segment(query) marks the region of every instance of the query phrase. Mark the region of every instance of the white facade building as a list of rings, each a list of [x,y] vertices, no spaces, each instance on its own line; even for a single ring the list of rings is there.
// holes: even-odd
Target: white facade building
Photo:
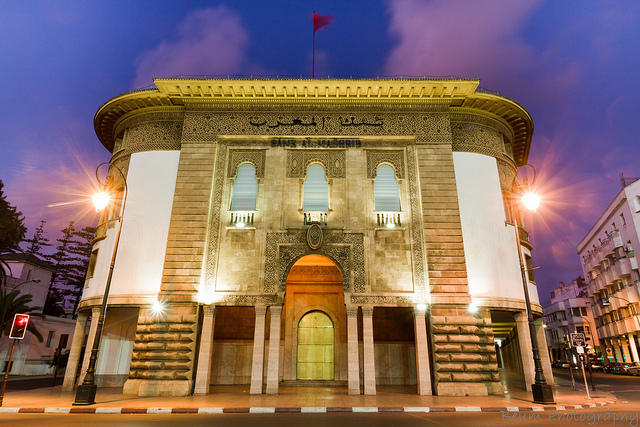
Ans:
[[[44,318],[32,316],[30,320],[43,337],[43,342],[39,342],[37,338],[30,332],[26,332],[25,338],[17,341],[12,360],[10,375],[41,375],[53,373],[55,367],[51,365],[55,350],[63,343],[63,352],[69,349],[74,331],[75,320],[71,319],[45,315]],[[41,314],[46,300],[54,269],[50,264],[31,254],[16,253],[2,255],[3,260],[8,264],[10,269],[6,287],[9,291],[16,286],[23,294],[32,294],[33,300],[29,305],[42,308],[30,314]],[[4,335],[0,340],[0,366],[1,372],[5,372],[13,342],[13,340]]]
[[[545,331],[552,361],[572,361],[571,353],[567,347],[571,333],[584,333],[587,339],[587,349],[589,353],[595,355],[601,352],[600,343],[594,328],[595,323],[591,308],[591,302],[587,285],[582,277],[578,277],[569,286],[562,283],[551,292],[551,304],[543,309],[545,324]]]
[[[593,303],[593,311],[597,330],[610,361],[626,362],[639,361],[637,336],[640,329],[638,314],[640,278],[635,250],[640,249],[640,180],[636,180],[622,189],[598,219],[589,232],[578,245],[578,252]]]

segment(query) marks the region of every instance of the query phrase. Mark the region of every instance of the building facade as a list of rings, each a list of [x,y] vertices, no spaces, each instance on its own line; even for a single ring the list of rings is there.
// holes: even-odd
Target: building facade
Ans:
[[[9,268],[6,287],[8,292],[15,288],[22,294],[32,294],[32,302],[28,305],[41,308],[33,311],[30,320],[43,337],[43,342],[39,341],[29,330],[23,339],[17,340],[11,364],[10,375],[42,375],[54,373],[55,367],[53,361],[55,353],[59,347],[62,354],[69,349],[76,321],[71,318],[42,315],[44,306],[46,301],[54,269],[52,265],[32,254],[18,253],[2,254],[2,259]],[[0,344],[0,360],[2,372],[6,371],[11,351],[13,340],[3,334]],[[34,313],[43,317],[33,316]]]
[[[533,127],[530,115],[518,104],[501,96],[477,91],[478,80],[269,80],[155,79],[157,88],[123,94],[105,103],[95,115],[95,132],[111,154],[111,188],[120,195],[120,204],[104,214],[98,229],[77,324],[83,330],[91,313],[96,319],[117,234],[118,212],[124,202],[124,213],[97,373],[99,384],[124,385],[124,392],[141,395],[183,395],[208,392],[211,384],[246,384],[252,393],[277,393],[281,383],[319,381],[331,387],[346,387],[351,394],[375,394],[377,384],[415,385],[418,394],[481,395],[501,392],[496,344],[511,336],[510,348],[527,383],[533,384],[533,365],[516,244],[521,245],[528,262],[531,248],[524,228],[517,244],[514,230],[517,167],[527,163]],[[529,290],[542,344],[541,311],[532,274]],[[542,351],[548,380],[551,374],[547,353]],[[162,314],[150,309],[159,300],[163,306]],[[73,376],[67,375],[65,389],[73,388]],[[79,355],[74,342],[69,364]]]
[[[640,180],[636,180],[622,189],[598,219],[589,232],[578,245],[578,252],[593,303],[593,311],[598,334],[603,341],[609,361],[628,362],[640,361],[638,357],[638,333],[640,326],[638,315],[640,276],[634,250],[640,247]]]
[[[569,285],[560,282],[558,287],[551,292],[551,302],[549,306],[543,308],[544,320],[546,325],[545,330],[551,361],[575,362],[573,354],[568,345],[571,333],[584,333],[587,340],[587,352],[595,356],[602,353],[599,340],[595,328],[595,321],[592,312],[588,286],[582,277],[578,277]]]

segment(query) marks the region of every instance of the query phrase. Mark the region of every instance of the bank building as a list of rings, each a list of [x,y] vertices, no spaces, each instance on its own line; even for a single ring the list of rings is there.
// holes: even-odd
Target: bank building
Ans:
[[[122,223],[96,371],[97,386],[123,386],[123,393],[144,396],[178,396],[209,393],[212,385],[244,385],[251,394],[276,394],[285,386],[312,384],[351,394],[374,394],[379,386],[402,386],[407,393],[448,396],[501,394],[500,369],[517,371],[531,387],[534,371],[517,246],[521,245],[524,261],[531,267],[531,246],[523,226],[517,243],[514,224],[523,224],[517,200],[516,168],[527,163],[533,131],[532,118],[521,105],[503,96],[478,90],[479,80],[440,79],[154,79],[155,88],[117,95],[101,106],[93,119],[98,139],[112,154],[108,185],[120,201],[103,212],[96,234],[63,389],[70,390],[84,377],[91,349],[122,210]],[[553,383],[532,268],[526,268],[545,378]]]

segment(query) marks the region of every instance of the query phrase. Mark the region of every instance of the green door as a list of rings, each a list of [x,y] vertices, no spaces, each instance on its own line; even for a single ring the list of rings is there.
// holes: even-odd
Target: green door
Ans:
[[[333,325],[330,318],[325,314],[321,312],[310,312],[303,316],[299,323],[298,328],[297,367],[297,380],[334,380],[334,332]]]

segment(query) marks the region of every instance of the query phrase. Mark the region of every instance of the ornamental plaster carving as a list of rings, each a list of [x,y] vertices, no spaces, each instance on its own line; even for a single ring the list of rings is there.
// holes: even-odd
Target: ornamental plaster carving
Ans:
[[[351,304],[358,305],[390,306],[412,306],[420,302],[418,298],[411,296],[376,295],[352,295],[350,300]]]
[[[346,162],[346,155],[345,150],[287,150],[287,165],[286,174],[287,178],[305,178],[308,166],[314,163],[319,163],[324,167],[327,178],[343,178],[347,175],[345,170]]]
[[[377,174],[377,169],[380,164],[384,163],[388,163],[392,165],[395,171],[396,177],[399,179],[404,179],[405,175],[404,154],[402,150],[366,150],[367,160],[367,177],[371,179],[375,179]]]
[[[264,178],[265,158],[265,150],[241,150],[229,149],[229,159],[227,173],[227,178],[235,178],[239,166],[243,163],[251,163],[255,168],[255,174],[256,178]]]
[[[426,281],[426,265],[423,229],[422,220],[422,201],[420,195],[418,184],[418,176],[417,165],[415,157],[415,146],[408,146],[406,149],[407,166],[409,175],[417,178],[408,180],[411,209],[411,232],[412,258],[415,292],[425,301],[428,288]]]
[[[207,110],[191,109],[185,114],[183,136],[183,142],[213,141],[218,135],[258,135],[281,136],[311,136],[316,135],[347,136],[410,136],[421,135],[425,140],[433,142],[450,142],[450,134],[449,114],[440,112],[418,113],[404,111],[400,114],[396,113],[369,113],[344,111],[345,105],[341,106],[342,111],[334,113],[327,108],[323,108],[321,113],[311,111],[290,113],[292,106],[287,104],[283,109],[290,110],[285,112],[258,112],[254,111],[244,112],[239,111],[229,112],[211,111],[211,105]]]
[[[286,280],[289,272],[297,260],[304,256],[311,254],[322,255],[332,260],[339,268],[343,278],[344,292],[365,292],[364,249],[364,236],[360,233],[344,233],[340,231],[325,230],[324,243],[319,249],[313,250],[307,245],[306,230],[289,230],[285,232],[268,232],[266,240],[264,286],[263,292],[268,294],[273,293],[284,294],[286,286]]]
[[[503,145],[502,134],[497,130],[473,123],[458,123],[452,124],[452,148],[454,152],[471,152],[491,156],[496,158],[500,158],[504,152]]]

